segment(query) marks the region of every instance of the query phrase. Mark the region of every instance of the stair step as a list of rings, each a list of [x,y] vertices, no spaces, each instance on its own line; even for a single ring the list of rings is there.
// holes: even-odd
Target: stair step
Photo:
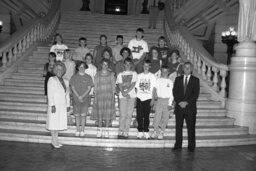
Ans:
[[[123,140],[121,139],[114,139],[108,138],[110,139],[95,138],[95,136],[91,137],[74,137],[73,134],[68,134],[60,133],[59,138],[60,142],[65,145],[93,146],[102,147],[115,147],[138,148],[172,148],[175,141],[173,136],[168,139],[162,140],[144,140],[146,139],[139,140],[134,137],[129,137],[131,138]],[[213,137],[206,136],[198,137],[196,140],[197,147],[206,147],[227,146],[255,144],[256,142],[256,136],[250,135],[234,135],[232,136],[211,136]],[[22,131],[12,130],[0,129],[0,140],[13,141],[31,142],[38,143],[51,143],[51,138],[50,133],[34,131]],[[183,143],[184,147],[187,147],[187,141],[184,137]]]
[[[19,109],[0,109],[0,118],[9,119],[17,119],[32,120],[36,120],[45,121],[46,117],[46,110],[44,111],[23,110]],[[200,109],[199,109],[197,113],[197,116],[200,117],[224,117],[226,116],[226,112],[224,109],[212,110],[206,109],[208,110]],[[116,112],[116,117],[119,117],[120,113],[118,109]],[[136,110],[134,110],[132,117],[135,118],[136,116]],[[154,117],[154,113],[150,113],[150,118],[152,118]],[[90,119],[90,118],[91,108],[88,114],[88,119]],[[171,111],[172,113],[174,112],[172,111]]]
[[[44,77],[40,76],[42,77],[38,76],[31,76],[19,73],[13,73],[10,77],[10,78],[15,79],[22,79],[31,80],[44,81]]]
[[[5,81],[3,82],[9,82],[24,83],[29,83],[42,84],[43,86],[44,82],[44,79],[40,80],[34,80],[28,79],[24,79],[14,78],[16,79],[11,78],[7,78],[3,80]]]
[[[248,133],[248,128],[242,127],[233,126],[223,127],[206,127],[202,126],[202,127],[198,126],[197,128],[196,126],[196,135],[197,137],[210,135],[213,136],[234,135],[247,135]],[[24,130],[31,131],[35,131],[48,132],[46,129],[46,124],[44,123],[19,122],[11,121],[4,121],[0,120],[0,129]],[[88,136],[95,136],[97,132],[98,127],[94,127],[86,126],[85,129],[86,134],[85,137]],[[175,127],[170,127],[165,130],[165,137],[174,137],[175,135]],[[117,137],[118,133],[118,127],[112,127],[110,128],[109,129],[109,133],[112,138]],[[70,134],[74,134],[76,130],[76,126],[74,125],[72,126],[68,126],[68,129],[62,132],[63,133]],[[129,136],[136,137],[137,131],[138,133],[137,128],[130,128],[129,132]],[[183,134],[185,138],[187,136],[187,132],[186,128],[183,128]],[[154,128],[150,127],[150,132],[152,132]]]

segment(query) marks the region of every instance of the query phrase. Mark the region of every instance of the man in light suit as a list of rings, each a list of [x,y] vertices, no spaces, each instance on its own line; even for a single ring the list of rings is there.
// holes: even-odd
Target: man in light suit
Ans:
[[[195,141],[195,126],[196,122],[197,106],[197,100],[199,95],[200,89],[199,79],[192,75],[191,74],[193,70],[193,65],[189,62],[185,62],[183,66],[184,74],[185,75],[180,76],[175,79],[173,91],[174,100],[176,105],[175,106],[176,129],[176,141],[173,150],[177,151],[182,149],[182,132],[184,119],[185,119],[187,127],[188,137],[188,151],[190,152],[194,152],[196,144]]]

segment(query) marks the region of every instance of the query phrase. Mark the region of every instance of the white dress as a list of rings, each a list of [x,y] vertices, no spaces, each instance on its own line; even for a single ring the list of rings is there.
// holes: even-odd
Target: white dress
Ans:
[[[51,130],[63,130],[67,129],[67,107],[71,106],[70,105],[69,86],[69,85],[68,81],[64,79],[64,80],[66,87],[66,92],[58,78],[55,76],[50,78],[47,85],[48,93],[48,108],[46,124],[46,129]],[[51,112],[51,106],[55,106],[56,110],[55,114]]]

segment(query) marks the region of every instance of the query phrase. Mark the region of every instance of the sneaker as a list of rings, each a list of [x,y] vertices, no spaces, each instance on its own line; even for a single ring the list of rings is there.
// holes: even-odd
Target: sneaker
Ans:
[[[127,139],[128,137],[128,133],[126,131],[123,135],[124,139]]]
[[[80,135],[80,136],[84,136],[85,134],[85,132],[81,132]]]
[[[155,131],[151,134],[151,138],[154,139],[158,136],[157,132]]]
[[[75,136],[79,136],[80,134],[80,132],[76,132],[75,135]]]
[[[142,139],[143,137],[143,132],[139,132],[138,131],[137,136],[138,139]]]
[[[105,130],[105,138],[109,138],[109,131],[107,130]]]
[[[162,140],[164,136],[164,132],[162,130],[158,136],[158,139],[161,140]]]
[[[151,138],[150,137],[148,132],[144,132],[144,137],[147,139]]]
[[[100,128],[98,128],[97,133],[97,138],[100,138],[102,135],[102,129]]]

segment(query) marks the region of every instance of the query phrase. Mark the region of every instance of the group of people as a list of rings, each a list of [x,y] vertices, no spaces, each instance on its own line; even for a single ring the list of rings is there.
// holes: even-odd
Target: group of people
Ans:
[[[87,40],[83,37],[79,39],[79,47],[72,52],[63,42],[61,34],[56,34],[53,45],[50,50],[48,63],[45,64],[44,72],[45,80],[45,93],[48,98],[48,106],[47,123],[46,128],[51,131],[52,141],[52,146],[59,149],[62,145],[58,142],[58,131],[67,129],[67,114],[70,110],[72,105],[76,123],[76,129],[75,136],[85,136],[85,126],[91,99],[93,99],[93,105],[91,113],[91,119],[96,121],[98,127],[96,136],[99,138],[109,138],[109,128],[112,122],[116,117],[115,94],[118,96],[120,112],[119,113],[119,124],[118,139],[124,139],[128,138],[134,107],[136,107],[136,119],[138,132],[137,139],[163,139],[165,130],[169,119],[173,114],[170,110],[175,106],[176,122],[176,139],[175,150],[181,149],[182,143],[182,133],[183,121],[185,118],[188,130],[189,148],[192,152],[195,147],[195,129],[196,103],[199,93],[199,80],[195,77],[191,75],[193,68],[190,62],[181,63],[181,59],[178,50],[171,50],[166,46],[166,42],[163,36],[159,37],[158,42],[158,46],[154,46],[149,49],[147,43],[143,38],[144,31],[141,27],[136,30],[136,36],[129,43],[127,47],[123,45],[123,35],[116,35],[116,45],[112,47],[107,46],[107,35],[100,35],[100,44],[95,47],[92,55],[87,47]],[[153,110],[155,114],[153,123],[154,131],[149,134],[150,114]]]

